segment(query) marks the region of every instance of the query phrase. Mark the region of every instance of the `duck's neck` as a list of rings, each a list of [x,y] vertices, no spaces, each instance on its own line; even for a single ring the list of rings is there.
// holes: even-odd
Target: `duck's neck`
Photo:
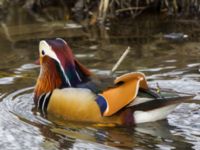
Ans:
[[[88,79],[87,78],[80,70],[80,69],[75,66],[71,64],[70,63],[67,67],[66,72],[65,70],[65,75],[62,76],[66,76],[62,78],[66,78],[64,79],[68,81],[67,82],[70,88],[71,87],[75,87],[83,82],[84,82]]]
[[[90,71],[78,62],[74,63],[77,65],[69,65],[62,69],[59,65],[54,63],[55,62],[50,62],[46,64],[43,64],[43,66],[41,66],[40,74],[37,81],[35,88],[34,95],[34,99],[36,103],[38,99],[43,93],[47,93],[52,91],[57,88],[77,87],[78,87],[78,85],[88,81],[91,74]]]
[[[56,67],[54,67],[54,64],[48,63],[41,67],[40,72],[40,74],[37,80],[34,92],[34,100],[36,103],[39,98],[41,94],[42,95],[43,93],[47,93],[54,90],[54,89],[58,88],[62,85],[62,81],[60,76],[56,69]],[[50,68],[52,69],[49,69]]]
[[[90,69],[88,69],[77,61],[78,60],[74,60],[74,62],[73,63],[69,63],[65,69],[65,73],[67,77],[69,80],[71,87],[77,87],[78,85],[88,81],[90,76],[93,74],[88,70]]]

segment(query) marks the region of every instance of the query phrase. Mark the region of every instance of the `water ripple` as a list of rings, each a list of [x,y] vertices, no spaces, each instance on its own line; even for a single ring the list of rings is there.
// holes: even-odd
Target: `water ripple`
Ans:
[[[29,122],[33,121],[36,123],[38,119],[34,116],[31,110],[33,106],[31,98],[32,96],[29,91],[34,88],[30,87],[32,88],[26,88],[12,93],[4,96],[2,101],[0,104],[0,135],[0,147],[4,149],[14,150],[23,149],[28,149],[31,147],[34,149],[41,149],[41,148],[40,144],[43,142],[44,138],[41,133],[40,129],[38,127],[26,122],[27,121],[23,121],[27,119],[29,120]],[[23,120],[19,119],[23,117]]]

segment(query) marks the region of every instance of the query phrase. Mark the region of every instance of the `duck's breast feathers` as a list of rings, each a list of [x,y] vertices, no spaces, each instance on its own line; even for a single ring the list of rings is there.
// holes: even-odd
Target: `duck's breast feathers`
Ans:
[[[50,100],[47,110],[48,113],[51,114],[61,116],[66,119],[70,120],[83,121],[94,121],[98,122],[101,118],[101,113],[99,108],[95,100],[96,100],[96,95],[91,92],[91,91],[87,89],[77,88],[66,88],[64,89],[55,89],[52,94]]]

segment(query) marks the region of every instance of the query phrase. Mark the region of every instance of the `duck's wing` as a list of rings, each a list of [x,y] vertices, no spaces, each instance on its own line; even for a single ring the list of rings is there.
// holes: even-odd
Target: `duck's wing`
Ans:
[[[145,79],[144,74],[140,73],[129,73],[119,77],[114,80],[114,84],[115,86],[111,88],[109,88],[101,93],[98,94],[97,101],[100,107],[103,116],[111,116],[133,101],[134,101],[138,94],[139,89],[148,89],[148,87]]]
[[[181,96],[181,97],[175,93],[165,92],[160,93],[155,90],[149,88],[145,79],[145,78],[144,74],[140,73],[129,73],[119,77],[114,81],[115,85],[115,87],[110,88],[104,91],[98,95],[97,100],[103,116],[111,116],[117,112],[123,109],[125,109],[132,106],[132,111],[138,110],[145,111],[163,108],[166,106],[174,106],[173,108],[179,104],[179,103],[187,101],[192,98],[190,97],[192,96]],[[170,110],[172,110],[172,107],[170,107]]]

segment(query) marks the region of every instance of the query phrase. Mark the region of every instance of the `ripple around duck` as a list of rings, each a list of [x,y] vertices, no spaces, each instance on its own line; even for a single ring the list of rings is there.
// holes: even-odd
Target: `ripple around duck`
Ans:
[[[13,114],[17,117],[29,120],[29,121],[36,122],[40,123],[45,124],[46,120],[42,119],[43,118],[38,115],[34,115],[32,111],[32,109],[34,106],[33,99],[33,95],[32,93],[33,87],[29,87],[29,88],[22,89],[14,92],[10,94],[3,98],[3,100],[2,104],[4,108],[4,110],[6,110]],[[41,121],[42,120],[44,121]]]
[[[31,106],[29,101],[25,102],[27,103],[22,103],[20,100],[18,105],[18,101],[14,101],[19,95],[28,90],[30,89],[28,88],[26,89],[20,90],[13,93],[7,95],[2,98],[2,102],[0,104],[0,134],[0,147],[3,149],[10,149],[8,150],[15,149],[27,149],[31,147],[36,148],[41,146],[39,146],[44,139],[41,135],[40,131],[37,127],[20,120],[18,114],[24,117],[25,118],[35,118],[29,113],[32,111],[29,111]]]
[[[104,145],[105,139],[107,139],[107,131],[98,130],[91,126],[83,124],[66,122],[62,123],[61,125],[53,123],[42,117],[41,117],[39,113],[34,113],[32,110],[34,106],[33,99],[33,87],[28,87],[14,92],[9,94],[3,95],[2,93],[1,97],[2,101],[0,103],[0,147],[4,149],[14,150],[32,149],[51,149],[70,148],[77,149],[81,148],[96,149],[116,149],[109,146]],[[98,139],[101,137],[100,142]]]
[[[30,88],[25,88],[6,95],[2,95],[2,100],[0,103],[0,147],[4,149],[14,150],[33,149],[63,149],[67,148],[78,149],[84,148],[89,149],[108,149],[123,148],[142,147],[146,147],[144,143],[141,143],[140,140],[143,135],[139,135],[138,137],[130,136],[134,134],[134,130],[130,129],[113,127],[114,128],[104,127],[100,127],[89,124],[76,123],[66,122],[62,122],[52,123],[38,114],[33,112],[32,109],[34,107],[32,89],[33,91],[33,87],[28,87]],[[150,136],[144,136],[143,139],[148,141],[150,139],[154,139]],[[154,143],[150,144],[147,147],[154,147]]]

